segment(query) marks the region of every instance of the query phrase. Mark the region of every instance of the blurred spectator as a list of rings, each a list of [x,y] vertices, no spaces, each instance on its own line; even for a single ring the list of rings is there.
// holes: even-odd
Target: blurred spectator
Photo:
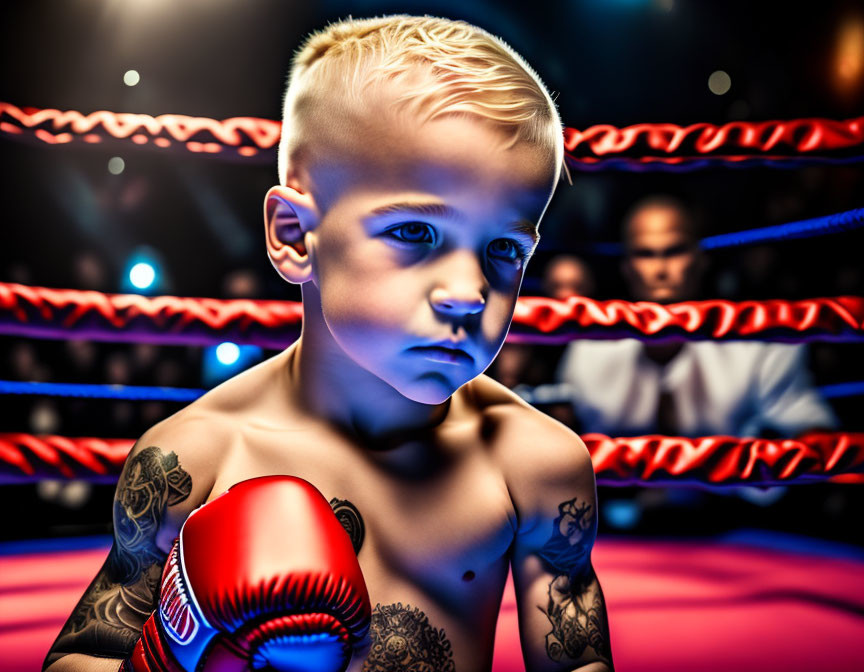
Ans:
[[[571,255],[557,255],[550,260],[544,270],[543,281],[543,289],[546,296],[560,300],[565,300],[573,296],[591,297],[595,291],[595,278],[590,268],[581,258]],[[551,380],[566,350],[566,345],[549,345],[541,348],[534,348],[536,357],[540,358],[545,364],[543,382]],[[544,405],[543,411],[569,427],[575,424],[574,412],[570,404],[555,403]]]
[[[569,344],[558,370],[558,381],[568,384],[580,431],[626,436],[655,433],[690,436],[721,434],[749,436],[775,432],[784,435],[796,435],[810,429],[835,427],[834,413],[810,384],[805,346],[772,343],[695,341],[650,344],[631,339],[612,341],[575,341]],[[623,229],[624,255],[621,268],[633,299],[667,304],[697,298],[706,266],[693,213],[683,203],[668,197],[654,196],[637,203],[626,216]]]
[[[38,434],[56,434],[59,428],[61,420],[54,401],[47,399],[40,399],[33,404],[29,418],[29,424],[31,432]]]
[[[589,267],[580,258],[569,255],[558,255],[550,260],[545,269],[543,279],[544,293],[549,297],[561,300],[577,295],[589,297],[594,294],[595,284],[593,275]]]
[[[14,343],[10,350],[9,363],[12,375],[15,380],[41,382],[48,381],[51,377],[51,370],[38,359],[37,351],[32,343],[25,341],[19,341]]]
[[[37,495],[45,501],[54,502],[66,508],[73,509],[81,509],[90,499],[92,492],[92,485],[82,480],[63,481],[53,480],[44,480],[37,483]]]
[[[89,383],[94,382],[98,354],[96,346],[90,341],[75,339],[64,341],[65,361],[68,370],[64,374],[64,379],[70,382],[78,382]]]
[[[521,384],[529,384],[527,372],[536,349],[531,346],[524,344],[504,343],[494,363],[492,375],[502,384],[511,389]]]
[[[563,346],[535,346],[524,344],[505,343],[490,369],[490,375],[507,387],[512,389],[520,385],[536,386],[550,380],[564,351]],[[594,292],[594,282],[593,275],[589,267],[579,258],[571,255],[558,255],[550,260],[545,267],[542,282],[544,294],[552,298],[562,300],[575,295],[588,295]],[[544,409],[559,420],[569,420],[571,416],[568,408],[559,408],[554,412],[550,409]]]
[[[110,354],[105,365],[105,383],[112,385],[128,385],[131,381],[132,370],[129,356],[124,351],[118,351]]]
[[[257,275],[253,270],[242,268],[228,273],[223,280],[222,290],[225,298],[247,298],[254,299],[261,298],[261,283]]]
[[[102,259],[95,252],[89,251],[78,253],[74,258],[73,265],[75,289],[99,291],[107,291],[111,289],[108,283],[108,274],[106,266]]]
[[[6,268],[6,276],[4,279],[10,282],[28,285],[32,283],[32,273],[30,267],[21,262],[13,262]]]
[[[132,346],[131,352],[133,375],[136,378],[152,375],[152,369],[157,363],[159,356],[159,350],[156,345],[148,343],[137,343]]]

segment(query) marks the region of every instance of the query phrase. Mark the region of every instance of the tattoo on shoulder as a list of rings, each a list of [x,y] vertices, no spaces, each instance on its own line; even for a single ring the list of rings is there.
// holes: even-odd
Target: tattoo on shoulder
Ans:
[[[428,618],[422,610],[398,603],[386,605],[378,603],[373,611],[371,621],[370,634],[372,642],[370,651],[363,665],[363,672],[455,672],[451,643],[447,638],[443,629],[438,629],[429,624]]]
[[[351,540],[356,555],[359,554],[361,548],[365,537],[365,525],[359,511],[354,504],[347,500],[343,500],[336,498],[332,498],[329,503],[336,517],[348,534]]]
[[[554,520],[552,534],[539,553],[547,569],[554,577],[549,586],[547,607],[544,611],[553,629],[546,637],[546,650],[550,660],[559,661],[565,656],[577,660],[590,645],[599,657],[611,663],[608,626],[604,598],[597,578],[590,564],[590,554],[593,540],[592,533],[595,522],[595,511],[592,505],[574,498],[559,505],[559,516]]]
[[[144,568],[157,560],[161,565],[167,556],[155,546],[155,535],[167,508],[185,500],[191,492],[191,476],[180,467],[178,459],[174,451],[164,455],[158,447],[151,446],[143,450],[128,462],[123,471],[114,503],[114,519],[115,535],[119,548],[118,569],[121,573],[120,580],[127,581],[140,575]]]
[[[164,454],[157,446],[149,446],[128,460],[121,474],[114,503],[115,542],[104,565],[81,599],[56,640],[45,662],[46,667],[65,654],[74,652],[109,657],[123,657],[129,654],[137,641],[144,623],[156,606],[163,564],[167,556],[156,544],[156,532],[168,506],[184,501],[191,494],[192,482],[190,475],[182,469],[174,452]]]

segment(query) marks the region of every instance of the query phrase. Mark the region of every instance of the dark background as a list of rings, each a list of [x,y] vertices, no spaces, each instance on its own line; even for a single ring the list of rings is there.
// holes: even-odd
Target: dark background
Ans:
[[[238,0],[102,0],[4,2],[0,30],[0,99],[20,106],[97,111],[279,118],[282,92],[291,56],[303,35],[335,19],[397,12],[433,14],[468,20],[502,37],[532,64],[555,95],[565,125],[581,129],[596,124],[788,119],[809,116],[843,119],[863,114],[864,74],[844,83],[839,77],[838,51],[844,28],[864,20],[862,2],[805,3],[685,0],[451,1],[425,2]],[[261,238],[262,195],[277,180],[275,165],[238,164],[181,152],[168,154],[123,147],[57,147],[20,143],[0,135],[0,281],[121,292],[129,258],[143,245],[154,251],[162,266],[161,292],[187,296],[236,296],[226,279],[238,271],[253,279],[256,298],[300,298],[269,268]],[[585,243],[616,240],[620,216],[639,196],[660,191],[684,197],[697,208],[708,235],[825,215],[863,206],[864,172],[859,164],[793,168],[712,168],[689,173],[574,173],[574,186],[561,185],[543,222],[541,247],[527,274],[525,293],[536,293],[545,262],[558,252],[583,250]],[[737,299],[864,294],[861,232],[714,253],[704,295]],[[657,534],[714,533],[746,524],[861,543],[849,526],[851,507],[861,500],[855,486],[796,486],[771,507],[734,496],[714,495],[709,506],[690,506],[686,490],[643,515],[636,532]],[[0,338],[0,374],[2,378],[202,386],[200,350],[192,348],[138,348],[90,343],[77,366],[67,343]],[[134,436],[178,406],[0,397],[0,431],[35,431],[47,427],[67,435]],[[30,485],[2,488],[3,504],[28,507],[29,514],[4,523],[2,538],[89,533],[108,530],[111,490],[100,486],[78,506],[69,506]],[[864,378],[858,345],[815,344],[811,352],[815,382],[820,385]],[[598,279],[597,298],[625,297],[614,258],[587,257]],[[860,396],[831,401],[846,430],[862,430]],[[714,70],[726,70],[733,84],[724,96],[711,93],[706,82]],[[123,174],[111,175],[107,159],[117,154],[126,161]],[[142,76],[137,87],[123,85],[123,73],[133,68]],[[630,491],[608,491],[607,499],[637,496]]]

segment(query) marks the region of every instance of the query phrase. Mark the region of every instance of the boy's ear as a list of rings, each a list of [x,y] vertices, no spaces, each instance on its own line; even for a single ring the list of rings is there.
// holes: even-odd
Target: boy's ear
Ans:
[[[283,278],[294,284],[302,284],[311,279],[312,267],[305,239],[307,233],[318,225],[319,215],[311,194],[302,192],[292,187],[277,185],[270,188],[265,196],[264,211],[267,251],[272,265]]]

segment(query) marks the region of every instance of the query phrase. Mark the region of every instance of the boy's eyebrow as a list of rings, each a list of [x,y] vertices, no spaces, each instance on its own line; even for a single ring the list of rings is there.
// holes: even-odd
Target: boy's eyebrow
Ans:
[[[389,204],[374,209],[368,214],[371,216],[380,216],[388,214],[392,214],[408,212],[416,214],[438,217],[442,217],[456,220],[460,219],[458,212],[453,208],[445,204],[433,202],[402,202]]]
[[[375,217],[389,214],[410,213],[421,215],[445,218],[458,221],[462,218],[457,210],[445,204],[433,202],[401,202],[389,204],[373,209],[368,216]],[[535,243],[540,240],[536,225],[527,219],[522,219],[513,223],[510,228],[513,233],[528,235]]]
[[[531,238],[535,244],[539,242],[540,237],[537,226],[532,222],[526,219],[522,219],[513,223],[511,229],[513,233],[523,234]]]

